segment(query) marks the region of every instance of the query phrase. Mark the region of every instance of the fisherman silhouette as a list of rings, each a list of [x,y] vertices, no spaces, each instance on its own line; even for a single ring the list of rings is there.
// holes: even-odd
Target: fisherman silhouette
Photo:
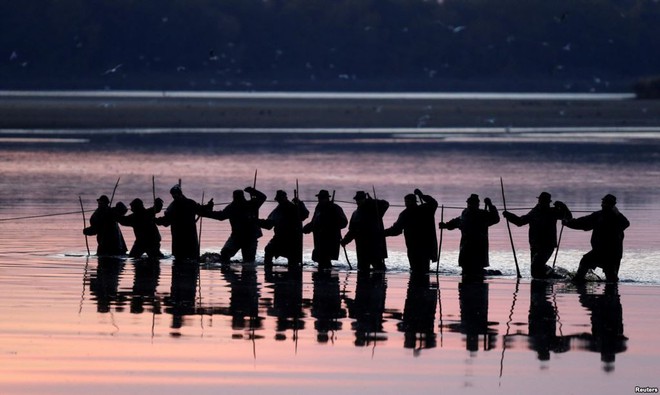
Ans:
[[[126,208],[124,204],[119,202],[114,208],[110,206],[110,201],[106,195],[102,195],[97,200],[98,206],[90,218],[90,226],[83,229],[83,233],[89,236],[96,235],[97,243],[97,256],[120,256],[126,254],[127,248],[117,220],[126,213]]]
[[[311,316],[315,318],[314,326],[317,332],[317,342],[322,343],[327,343],[330,339],[331,333],[341,330],[342,326],[340,319],[345,318],[347,314],[346,310],[342,306],[341,299],[339,278],[337,273],[326,270],[322,270],[317,272],[312,273],[313,291],[311,311]]]
[[[621,353],[627,350],[627,338],[624,334],[622,306],[618,289],[618,284],[614,282],[605,283],[603,293],[599,295],[594,293],[594,289],[588,290],[586,284],[579,284],[577,288],[581,305],[590,311],[591,317],[591,333],[580,336],[581,340],[586,341],[586,349],[600,353],[604,372],[610,372],[614,370],[614,365],[617,353]]]
[[[467,208],[463,210],[460,216],[451,220],[446,223],[440,221],[439,226],[442,229],[452,230],[457,228],[461,230],[461,237],[458,262],[462,270],[463,279],[473,279],[480,280],[484,275],[484,268],[489,266],[488,228],[501,220],[498,211],[489,198],[484,198],[485,209],[479,209],[479,195],[473,194],[467,199]]]
[[[529,224],[528,241],[529,239],[531,258],[531,274],[533,278],[539,279],[555,277],[552,268],[546,265],[557,245],[557,241],[556,224],[557,220],[571,219],[572,215],[569,209],[563,202],[557,201],[554,203],[554,207],[550,207],[551,199],[551,195],[547,192],[542,192],[538,197],[538,202],[536,206],[526,214],[520,217],[515,214],[508,211],[503,211],[503,216],[511,223],[519,227]]]
[[[383,222],[382,218],[389,207],[389,203],[385,200],[373,199],[368,194],[363,191],[357,191],[354,198],[357,204],[357,209],[352,213],[347,232],[341,242],[343,247],[355,239],[358,264],[358,271],[366,271],[371,269],[383,271],[386,270],[384,259],[387,258],[387,250]]]
[[[129,257],[140,258],[145,252],[149,258],[162,258],[164,255],[160,252],[161,236],[156,224],[156,214],[162,210],[163,202],[160,198],[156,198],[153,206],[149,208],[145,208],[142,200],[137,198],[130,202],[131,214],[118,218],[118,222],[122,225],[132,227],[135,237],[134,243],[129,253]]]
[[[184,195],[179,185],[175,185],[169,190],[173,200],[164,212],[164,216],[155,219],[158,225],[171,226],[172,248],[172,255],[179,260],[188,259],[194,259],[199,257],[199,245],[196,224],[196,216],[212,208],[212,203],[203,206],[188,198]]]
[[[264,252],[264,264],[272,267],[273,259],[281,256],[287,258],[288,265],[302,265],[302,243],[303,239],[302,226],[302,221],[308,217],[309,213],[303,202],[296,197],[291,201],[289,201],[286,193],[281,189],[276,192],[275,200],[278,204],[276,207],[265,220],[260,220],[260,227],[267,229],[273,229],[273,237],[266,246]]]
[[[303,228],[304,234],[313,233],[314,247],[312,254],[312,260],[318,263],[319,269],[331,269],[331,260],[337,260],[339,255],[341,236],[341,230],[347,226],[348,221],[342,208],[331,200],[330,193],[326,190],[320,190],[317,196],[318,202],[311,220]]]
[[[385,230],[385,236],[396,236],[402,233],[404,234],[407,249],[407,254],[411,270],[414,272],[428,273],[430,269],[430,262],[437,260],[438,247],[437,243],[435,221],[435,215],[438,205],[437,201],[429,195],[424,195],[419,189],[415,189],[414,194],[409,194],[405,196],[404,200],[406,208],[400,213],[398,218],[394,224],[389,228]],[[421,204],[417,205],[417,197],[419,197]]]
[[[243,190],[235,190],[233,193],[233,201],[222,210],[218,211],[207,211],[203,213],[203,216],[222,221],[228,219],[230,223],[232,231],[220,252],[220,263],[229,263],[231,258],[240,250],[243,258],[243,262],[254,262],[257,250],[258,240],[263,234],[259,225],[259,209],[266,200],[266,195],[252,187],[248,187]],[[250,200],[245,199],[244,191],[250,194]]]
[[[415,349],[416,355],[422,349],[436,348],[435,320],[435,316],[438,300],[438,286],[431,284],[429,276],[424,273],[412,272],[409,279],[404,308],[401,322],[397,326],[399,331],[404,332],[404,348]]]
[[[616,197],[608,193],[602,199],[601,205],[602,209],[583,217],[562,221],[569,228],[587,231],[592,230],[591,241],[592,250],[582,257],[577,272],[573,278],[575,282],[585,281],[585,277],[588,270],[598,267],[602,268],[607,281],[617,282],[623,251],[624,230],[629,227],[630,223],[626,217],[620,213],[616,205]]]
[[[264,318],[259,316],[259,302],[260,294],[258,286],[256,266],[252,265],[241,265],[240,272],[229,265],[222,265],[220,269],[223,276],[229,285],[230,291],[228,314],[232,317],[231,324],[232,329],[237,330],[247,330],[252,332],[246,335],[249,337],[254,336],[253,330],[262,328]]]

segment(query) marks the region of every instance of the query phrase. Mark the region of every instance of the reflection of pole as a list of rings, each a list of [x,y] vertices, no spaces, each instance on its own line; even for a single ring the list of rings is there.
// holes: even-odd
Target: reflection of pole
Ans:
[[[78,314],[80,315],[82,311],[85,293],[85,286],[87,278],[88,269],[89,261],[89,254],[87,258],[86,257],[86,262],[84,270],[83,279],[83,285],[79,309],[79,313]]]
[[[80,203],[82,216],[83,220],[83,224],[84,228],[83,229],[86,227],[86,221],[84,209],[82,200],[80,196],[79,197],[79,201]],[[88,238],[86,234],[85,235],[85,242],[87,250],[87,254],[88,256],[90,255],[90,251],[89,247]]]
[[[440,232],[439,243],[437,258],[436,273],[439,272],[439,267],[443,237],[443,228],[440,228]],[[441,205],[441,216],[440,223],[444,222],[444,205]]]
[[[511,310],[510,311],[509,318],[506,325],[507,327],[506,333],[503,338],[503,342],[501,359],[500,364],[500,372],[499,376],[501,380],[503,374],[504,361],[504,357],[506,348],[506,342],[510,332],[511,324],[513,318],[515,306],[517,300],[517,296],[519,289],[520,280],[517,278],[515,290],[513,294]],[[500,387],[501,385],[501,381],[500,382]]]
[[[512,249],[513,253],[516,270],[517,275],[517,279],[523,277],[521,276],[519,267],[516,254],[515,248],[511,231],[510,225],[508,219],[506,221],[509,236]],[[504,209],[506,212],[506,203],[504,191],[503,181],[501,177],[500,176],[501,185],[501,189]]]

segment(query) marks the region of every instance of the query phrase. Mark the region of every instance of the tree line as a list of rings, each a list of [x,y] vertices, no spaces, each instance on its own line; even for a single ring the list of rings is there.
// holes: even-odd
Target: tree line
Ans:
[[[232,89],[318,89],[424,90],[545,89],[561,91],[597,91],[630,90],[635,80],[660,72],[660,2],[656,0],[212,0],[33,0],[20,2],[0,0],[0,88],[40,87],[45,88]]]

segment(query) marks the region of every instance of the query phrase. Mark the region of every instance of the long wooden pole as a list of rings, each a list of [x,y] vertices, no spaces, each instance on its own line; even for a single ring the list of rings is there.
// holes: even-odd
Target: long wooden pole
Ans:
[[[562,223],[556,249],[555,254],[553,261],[553,268],[554,270],[555,266],[559,249],[560,244],[564,228],[564,224]]]
[[[443,237],[443,228],[441,228],[440,231],[439,242],[437,258],[436,272],[439,272],[439,267]],[[441,205],[441,214],[440,223],[444,222],[444,205]]]
[[[119,177],[113,189],[113,191],[110,200],[109,204],[111,207],[117,188],[120,181],[120,177]]]
[[[374,196],[375,206],[378,223],[379,224],[383,227],[383,231],[384,229],[384,225],[381,216],[379,212],[377,195],[376,194],[375,186],[373,185],[372,184],[372,189]],[[385,260],[383,257],[381,260],[383,267],[385,266]]]
[[[200,215],[199,218],[199,225],[198,244],[198,256],[201,256],[201,240],[202,232],[203,216]],[[202,206],[204,203],[204,196],[205,194],[203,190],[201,204]]]
[[[156,196],[155,177],[154,174],[153,176],[152,174],[152,194],[154,202],[155,202]]]
[[[256,189],[257,173],[258,169],[255,169],[253,184],[253,189]]]
[[[86,222],[85,213],[81,196],[79,196],[79,202],[81,207],[81,211],[83,220],[83,229],[85,228],[87,223]],[[91,255],[89,246],[88,239],[87,235],[85,233],[85,242],[88,256]]]
[[[522,277],[520,272],[519,265],[517,259],[515,248],[509,221],[507,218],[506,222],[509,236],[515,263],[517,278],[521,278]],[[502,199],[505,212],[506,210],[506,203],[504,190],[503,181],[501,177],[500,176]]]

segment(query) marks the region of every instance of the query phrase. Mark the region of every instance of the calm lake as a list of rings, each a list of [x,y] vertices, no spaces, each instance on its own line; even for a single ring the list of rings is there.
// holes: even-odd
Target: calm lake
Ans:
[[[363,394],[436,393],[575,393],[579,392],[634,393],[636,387],[658,387],[659,356],[660,249],[658,195],[660,168],[660,136],[621,131],[579,137],[564,130],[530,138],[474,137],[460,129],[438,135],[381,131],[378,135],[347,131],[317,138],[308,133],[233,132],[121,130],[98,141],[87,138],[98,130],[46,131],[49,137],[6,139],[0,143],[0,340],[0,394],[158,393],[359,393]],[[564,283],[530,281],[527,228],[511,228],[523,278],[517,285],[510,241],[504,221],[490,228],[491,266],[505,273],[482,284],[461,284],[457,264],[459,232],[444,231],[439,273],[410,279],[403,236],[388,239],[387,274],[358,277],[342,256],[330,273],[318,273],[311,259],[312,239],[305,236],[303,273],[289,273],[284,265],[266,273],[260,264],[270,231],[259,241],[257,266],[240,264],[240,254],[231,266],[202,265],[199,271],[181,272],[169,257],[155,264],[127,259],[101,259],[87,254],[78,197],[82,197],[88,221],[100,194],[111,195],[120,176],[114,201],[152,200],[152,176],[157,195],[170,203],[169,188],[181,179],[185,195],[198,201],[213,198],[219,208],[231,200],[231,191],[252,185],[258,169],[256,186],[270,198],[260,211],[262,219],[276,206],[272,200],[278,188],[292,193],[298,181],[300,195],[312,212],[318,189],[332,190],[347,215],[352,214],[354,191],[364,190],[392,203],[385,217],[386,227],[394,222],[403,207],[403,196],[418,188],[444,204],[444,220],[458,216],[471,192],[490,199],[502,211],[501,176],[505,187],[507,208],[521,215],[535,205],[538,194],[546,190],[580,216],[599,209],[602,196],[616,194],[620,211],[629,218],[619,284],[592,283],[583,288]],[[573,271],[589,246],[590,233],[564,229],[555,265]],[[229,234],[229,223],[203,219],[201,251],[218,253]],[[169,253],[171,240],[168,228],[161,228],[164,252]],[[134,241],[130,227],[122,230],[129,246]],[[348,246],[348,258],[355,264],[354,244]],[[93,253],[97,243],[88,239]]]

